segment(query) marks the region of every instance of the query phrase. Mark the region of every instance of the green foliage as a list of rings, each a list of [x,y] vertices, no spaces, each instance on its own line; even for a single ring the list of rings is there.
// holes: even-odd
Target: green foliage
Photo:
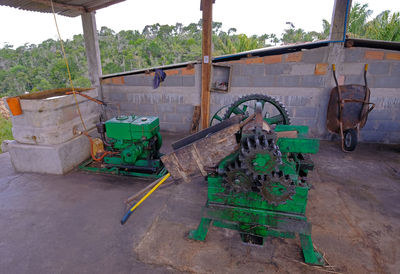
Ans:
[[[5,140],[12,140],[13,138],[11,130],[12,125],[10,119],[5,119],[0,113],[0,144]],[[2,153],[1,148],[0,149],[0,153]]]
[[[197,23],[192,23],[186,26],[180,23],[173,25],[162,25],[158,24],[148,25],[140,32],[136,30],[121,31],[117,33],[110,28],[102,27],[99,32],[99,44],[103,74],[108,74],[134,70],[143,68],[197,60],[201,58],[202,20]],[[27,92],[66,87],[70,85],[66,68],[58,41],[49,39],[38,45],[28,44],[14,49],[13,45],[5,44],[0,50],[0,96],[12,96]],[[308,32],[300,28],[295,28],[294,23],[288,22],[289,27],[284,30],[281,40],[275,33],[249,36],[242,34],[236,34],[236,28],[229,28],[227,32],[222,30],[222,22],[213,22],[213,56],[231,54],[276,45],[280,42],[287,44],[327,39],[329,34],[330,26],[328,20],[323,20],[321,32],[312,31]],[[400,41],[400,16],[398,12],[385,11],[369,21],[372,11],[368,9],[368,4],[362,5],[355,3],[349,15],[349,23],[348,32],[350,37],[355,37],[394,41]],[[75,35],[72,40],[64,41],[65,50],[67,54],[73,83],[77,87],[90,87],[83,35]]]
[[[165,65],[201,59],[201,47],[202,23],[200,21],[185,26],[180,23],[173,25],[162,25],[158,24],[148,25],[141,32],[132,30],[116,32],[109,28],[103,26],[99,32],[99,43],[103,74],[109,74],[149,67]],[[64,60],[60,48],[59,42],[49,39],[38,45],[25,45],[16,49],[11,45],[5,45],[0,51],[0,96],[11,96],[27,92],[66,87],[70,85]],[[236,34],[236,29],[231,28],[226,32],[222,31],[222,22],[213,22],[214,55],[229,54],[269,46],[267,41],[270,37],[275,44],[280,41],[275,35],[247,36],[243,34]],[[84,40],[82,35],[75,35],[72,40],[63,41],[68,58],[68,61],[74,86],[79,87],[90,87],[90,82],[88,78],[87,63],[85,55]]]
[[[366,28],[366,23],[368,19],[371,15],[373,11],[368,9],[368,4],[360,5],[362,4],[356,3],[355,3],[351,9],[349,15],[347,33],[349,37],[358,38],[363,37],[365,36]]]
[[[395,12],[392,14],[390,14],[390,11],[386,10],[381,13],[375,18],[371,21],[367,23],[366,28],[366,37],[370,39],[382,40],[389,41],[400,41],[400,12]]]

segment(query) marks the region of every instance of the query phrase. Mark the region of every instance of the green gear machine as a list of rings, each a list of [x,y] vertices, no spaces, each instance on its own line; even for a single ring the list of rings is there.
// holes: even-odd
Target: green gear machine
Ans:
[[[289,117],[283,105],[271,97],[262,95],[251,95],[239,99],[228,108],[223,119],[217,112],[213,119],[212,124],[216,121],[222,122],[206,130],[210,131],[221,124],[232,120],[232,116],[241,116],[239,130],[236,134],[237,144],[230,155],[220,160],[218,166],[208,173],[208,199],[203,211],[203,216],[197,229],[189,232],[189,239],[204,241],[210,225],[231,229],[239,231],[243,241],[258,244],[263,244],[263,238],[268,236],[288,238],[295,238],[296,232],[299,236],[304,257],[306,263],[318,265],[324,264],[322,256],[314,250],[311,235],[311,225],[307,220],[305,213],[310,185],[306,179],[308,172],[313,169],[313,164],[307,153],[317,153],[319,146],[319,140],[307,138],[308,127],[290,125]],[[174,166],[163,158],[164,163],[173,177],[180,175],[174,173]],[[175,158],[185,154],[183,150],[189,146],[184,146],[175,151]],[[194,141],[195,146],[201,151],[200,144]],[[192,136],[189,142],[197,139]],[[200,132],[200,136],[206,136]]]
[[[82,164],[80,168],[84,170],[91,171],[123,175],[158,178],[166,174],[166,170],[160,159],[161,155],[159,151],[162,144],[162,139],[159,130],[159,118],[150,116],[146,117],[131,115],[120,115],[105,122],[97,124],[97,130],[105,147],[101,161],[94,161],[91,159]]]

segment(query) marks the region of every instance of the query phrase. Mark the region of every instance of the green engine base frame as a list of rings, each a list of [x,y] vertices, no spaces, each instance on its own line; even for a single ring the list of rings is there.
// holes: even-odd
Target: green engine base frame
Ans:
[[[93,159],[90,158],[84,162],[80,165],[79,164],[79,169],[85,171],[97,173],[107,174],[118,175],[126,176],[141,177],[147,178],[156,179],[163,177],[167,172],[167,169],[163,166],[161,167],[157,173],[148,173],[138,172],[126,170],[125,169],[114,166],[115,167],[97,167],[93,166]]]
[[[308,195],[308,187],[296,187],[296,192],[292,199],[285,204],[274,206],[262,200],[261,196],[254,192],[244,193],[226,194],[222,177],[216,175],[212,175],[207,177],[208,185],[208,200],[203,210],[203,216],[197,229],[190,231],[189,238],[195,240],[204,241],[211,224],[215,226],[239,231],[244,241],[249,236],[255,236],[263,238],[268,236],[286,238],[294,238],[297,232],[299,236],[305,262],[309,264],[318,265],[324,265],[323,256],[314,249],[311,237],[311,224],[306,220],[305,211]]]

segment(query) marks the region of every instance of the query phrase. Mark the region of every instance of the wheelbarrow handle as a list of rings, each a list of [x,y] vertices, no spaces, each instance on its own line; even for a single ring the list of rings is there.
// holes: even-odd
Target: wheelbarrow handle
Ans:
[[[364,75],[365,87],[367,88],[368,87],[366,75],[367,75],[368,68],[368,64],[365,64],[364,69]]]
[[[339,90],[339,87],[336,75],[336,68],[335,64],[332,64],[332,68],[333,76],[337,87]]]

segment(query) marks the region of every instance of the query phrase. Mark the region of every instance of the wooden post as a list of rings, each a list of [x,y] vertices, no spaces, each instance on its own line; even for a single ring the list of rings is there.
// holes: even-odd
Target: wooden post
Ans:
[[[345,34],[345,27],[348,23],[348,18],[350,11],[352,3],[352,0],[335,0],[334,5],[332,16],[329,40],[334,41],[340,41],[344,40]],[[346,16],[346,10],[347,12],[347,19]]]
[[[202,130],[208,127],[209,120],[210,114],[210,88],[211,74],[212,52],[211,44],[212,42],[212,8],[213,0],[201,0],[202,20],[202,68],[201,107],[201,120]]]

